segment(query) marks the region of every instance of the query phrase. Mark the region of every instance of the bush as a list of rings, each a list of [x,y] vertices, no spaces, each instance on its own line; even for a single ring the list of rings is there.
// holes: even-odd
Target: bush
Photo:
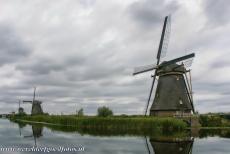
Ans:
[[[20,112],[20,113],[14,115],[17,117],[22,117],[28,115],[24,112]]]
[[[199,120],[203,128],[204,127],[219,127],[223,126],[222,122],[222,118],[220,116],[214,115],[201,115]]]
[[[101,117],[106,117],[114,115],[113,114],[112,109],[111,111],[108,107],[102,106],[104,107],[99,107],[97,111],[98,112],[98,116]]]
[[[43,113],[43,115],[49,116],[49,113]]]

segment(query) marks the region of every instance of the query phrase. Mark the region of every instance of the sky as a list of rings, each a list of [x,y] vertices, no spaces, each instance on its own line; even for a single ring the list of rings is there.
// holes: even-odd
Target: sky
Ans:
[[[194,103],[195,110],[201,113],[214,112],[230,112],[230,44],[229,40],[230,28],[229,16],[230,12],[230,1],[221,0],[114,0],[18,0],[0,0],[0,114],[18,110],[18,100],[31,100],[33,96],[33,86],[37,87],[36,99],[41,99],[44,112],[55,114],[73,114],[78,109],[83,108],[86,115],[96,115],[98,107],[106,106],[112,109],[115,114],[143,114],[146,105],[148,94],[150,89],[152,72],[145,73],[137,76],[132,76],[134,67],[155,63],[164,17],[171,13],[171,33],[167,55],[162,61],[168,60],[194,52],[196,55],[191,66]],[[31,104],[21,104],[28,114],[31,109]]]

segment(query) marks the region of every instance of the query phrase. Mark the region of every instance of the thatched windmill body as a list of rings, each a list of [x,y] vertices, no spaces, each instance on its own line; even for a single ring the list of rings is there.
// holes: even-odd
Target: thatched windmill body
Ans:
[[[168,44],[169,40],[170,28],[170,16],[166,16],[165,18],[162,32],[159,46],[157,56],[157,60],[156,64],[152,65],[144,66],[135,68],[133,75],[135,75],[146,72],[154,70],[154,75],[152,75],[153,78],[149,96],[145,110],[145,116],[148,110],[149,104],[154,86],[157,77],[158,79],[158,83],[156,89],[155,95],[150,111],[150,115],[159,116],[166,116],[185,115],[189,115],[193,112],[194,114],[194,109],[192,95],[192,90],[190,70],[186,69],[186,63],[188,68],[191,64],[191,60],[195,55],[194,53],[183,56],[172,60],[166,61],[160,63],[161,58],[163,58],[166,54]]]
[[[43,114],[43,111],[41,106],[42,102],[38,100],[35,100],[36,86],[34,89],[33,100],[32,101],[24,100],[23,99],[23,103],[28,103],[32,104],[31,115],[38,115]]]

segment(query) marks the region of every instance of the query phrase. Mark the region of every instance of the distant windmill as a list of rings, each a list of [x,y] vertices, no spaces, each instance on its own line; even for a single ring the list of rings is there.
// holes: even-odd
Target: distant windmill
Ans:
[[[158,77],[158,83],[156,89],[155,95],[150,111],[150,115],[159,116],[165,116],[186,115],[190,115],[193,110],[194,114],[194,109],[192,97],[191,75],[189,74],[190,80],[188,80],[187,73],[191,71],[186,69],[186,65],[188,68],[192,63],[192,59],[195,55],[194,53],[190,54],[168,61],[164,61],[160,63],[161,58],[163,58],[166,54],[168,44],[169,40],[170,30],[170,16],[166,16],[165,18],[162,32],[159,46],[157,56],[157,60],[156,64],[152,65],[144,66],[135,68],[133,75],[135,75],[153,70],[155,69],[152,82],[150,92],[145,110],[145,116],[147,113],[156,77]]]
[[[19,102],[18,113],[19,114],[24,114],[24,108],[21,107],[21,100],[19,100],[18,104]]]
[[[31,101],[27,101],[23,100],[23,103],[28,103],[32,104],[31,116],[32,115],[36,115],[43,114],[43,111],[41,106],[42,102],[38,100],[35,100],[36,87],[34,87],[34,89],[33,100]]]

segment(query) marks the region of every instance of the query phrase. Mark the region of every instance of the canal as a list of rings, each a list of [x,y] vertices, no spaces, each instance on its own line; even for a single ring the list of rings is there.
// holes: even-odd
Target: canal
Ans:
[[[213,131],[201,130],[195,137],[191,135],[185,136],[160,136],[154,137],[150,136],[120,135],[115,135],[111,134],[103,135],[100,133],[96,134],[92,134],[81,132],[61,130],[61,129],[56,130],[47,126],[22,124],[11,122],[7,119],[0,119],[0,153],[9,154],[18,154],[31,153],[35,154],[46,153],[64,153],[95,154],[159,154],[207,154],[230,154],[230,131],[226,130],[217,130]]]

